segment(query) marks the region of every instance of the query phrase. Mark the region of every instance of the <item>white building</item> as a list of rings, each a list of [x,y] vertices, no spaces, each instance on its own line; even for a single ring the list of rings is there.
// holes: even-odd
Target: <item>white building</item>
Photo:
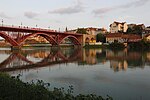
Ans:
[[[121,22],[123,23],[117,22],[112,22],[114,23],[110,24],[110,33],[115,33],[122,32],[126,32],[128,28],[128,26],[126,22]]]

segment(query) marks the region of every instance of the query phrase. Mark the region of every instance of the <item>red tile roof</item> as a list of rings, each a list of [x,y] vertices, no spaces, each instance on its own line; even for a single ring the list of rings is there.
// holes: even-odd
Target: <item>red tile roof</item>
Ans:
[[[107,37],[105,38],[110,38],[121,37],[122,35],[122,33],[111,33],[104,35]]]
[[[112,33],[104,35],[107,37],[105,38],[114,38],[119,37],[123,39],[127,39],[129,43],[130,42],[137,42],[143,39],[142,38],[142,37],[138,35],[133,34],[129,34],[115,33]]]

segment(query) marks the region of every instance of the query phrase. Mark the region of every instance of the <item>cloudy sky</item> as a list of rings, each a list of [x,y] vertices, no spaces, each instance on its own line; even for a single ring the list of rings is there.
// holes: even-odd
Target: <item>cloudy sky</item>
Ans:
[[[110,24],[114,21],[118,21],[122,22],[126,21],[128,23],[143,23],[147,26],[149,26],[150,24],[150,0],[0,0],[0,24],[2,24],[2,19],[4,24],[11,25],[21,25],[21,23],[25,26],[29,26],[33,27],[37,26],[42,28],[46,28],[51,27],[49,28],[57,30],[59,29],[64,30],[66,26],[68,29],[72,29],[80,27],[104,27],[108,29]]]

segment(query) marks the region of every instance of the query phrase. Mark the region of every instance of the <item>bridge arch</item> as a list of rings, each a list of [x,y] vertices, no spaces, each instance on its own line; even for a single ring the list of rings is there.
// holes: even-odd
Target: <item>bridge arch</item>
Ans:
[[[38,36],[38,35],[44,38],[48,41],[49,41],[49,43],[53,45],[57,45],[58,44],[54,38],[48,34],[46,33],[32,33],[27,35],[26,35],[21,38],[19,42],[19,45],[23,45],[23,42],[29,38],[29,37]]]
[[[81,44],[77,37],[70,35],[63,37],[59,43],[63,43],[61,42],[67,38],[69,38],[73,44],[80,45],[81,45]]]
[[[0,32],[0,36],[6,40],[7,42],[11,44],[11,46],[19,46],[19,44],[12,38],[4,32]]]

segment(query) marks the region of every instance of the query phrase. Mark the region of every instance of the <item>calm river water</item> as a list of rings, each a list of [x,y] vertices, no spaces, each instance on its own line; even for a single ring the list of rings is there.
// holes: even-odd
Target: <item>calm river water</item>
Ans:
[[[27,49],[23,49],[19,51],[12,51],[8,49],[2,48],[0,50],[0,71],[6,72],[12,75],[16,75],[20,74],[22,75],[21,79],[26,82],[31,82],[29,81],[40,79],[51,84],[51,88],[56,87],[63,87],[68,89],[71,84],[74,88],[74,94],[80,94],[78,93],[87,94],[93,93],[99,95],[104,96],[104,97],[108,95],[114,98],[114,100],[150,100],[150,51],[141,52],[139,51],[130,51],[126,50],[120,51],[115,51],[99,49],[94,49],[72,48],[41,48]]]

